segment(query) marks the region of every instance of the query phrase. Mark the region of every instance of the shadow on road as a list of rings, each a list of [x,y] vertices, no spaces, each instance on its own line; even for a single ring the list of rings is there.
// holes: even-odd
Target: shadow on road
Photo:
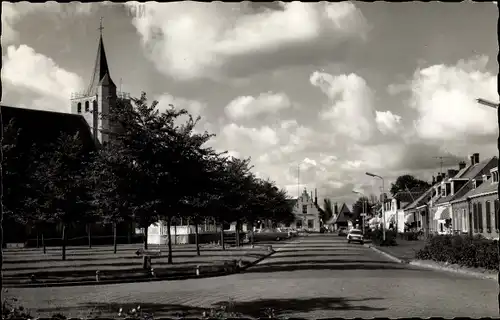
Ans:
[[[367,262],[351,261],[342,262],[338,261],[333,262],[335,263],[327,264],[323,262],[314,264],[297,262],[280,262],[263,264],[252,267],[244,271],[244,273],[260,273],[283,272],[306,270],[404,270],[408,268],[403,265],[387,262],[377,262],[371,261],[369,265]]]
[[[289,259],[293,258],[312,257],[316,258],[321,257],[337,257],[356,256],[360,256],[359,253],[324,253],[325,252],[317,253],[312,253],[300,254],[295,251],[280,251],[278,255],[273,256],[267,259],[275,259],[280,258]],[[287,254],[289,253],[296,253],[294,254]]]
[[[384,308],[357,304],[360,302],[372,300],[383,300],[380,298],[354,299],[350,299],[338,297],[317,297],[308,299],[267,299],[245,302],[227,302],[215,304],[217,306],[222,306],[228,311],[244,317],[261,318],[274,318],[278,316],[291,315],[295,313],[306,313],[318,310],[351,310],[374,311],[382,311],[387,309]]]
[[[122,308],[122,316],[125,316],[127,312],[139,306],[142,313],[156,318],[161,316],[180,317],[184,318],[189,317],[194,317],[198,318],[202,316],[204,312],[210,316],[217,314],[223,317],[229,317],[264,318],[292,315],[298,313],[306,313],[318,310],[342,310],[383,311],[387,308],[369,306],[361,304],[361,302],[369,301],[384,300],[380,298],[352,299],[337,297],[318,297],[307,299],[264,299],[244,302],[232,301],[225,301],[216,303],[210,308],[204,308],[178,304],[146,303],[139,302],[118,304],[120,303],[98,303],[82,304],[77,308],[81,310],[79,316],[85,318],[110,317],[118,317],[119,310]],[[70,312],[75,314],[75,308],[54,307],[54,308],[37,309],[37,313],[54,314],[60,314],[67,316]]]

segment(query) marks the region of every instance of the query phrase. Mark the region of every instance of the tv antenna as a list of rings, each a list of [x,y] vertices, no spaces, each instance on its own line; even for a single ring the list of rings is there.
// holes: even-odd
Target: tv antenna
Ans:
[[[444,159],[450,158],[451,157],[443,156],[437,156],[439,157],[434,157],[432,158],[439,159],[440,167],[440,173],[442,173],[443,169]]]

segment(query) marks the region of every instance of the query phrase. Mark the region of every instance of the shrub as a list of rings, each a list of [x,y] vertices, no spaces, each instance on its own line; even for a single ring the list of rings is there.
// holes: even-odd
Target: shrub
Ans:
[[[409,241],[414,241],[418,240],[420,234],[419,232],[409,231],[411,232],[407,232],[399,233],[401,239]]]
[[[17,299],[15,298],[9,298],[11,299],[7,299],[3,300],[2,305],[2,319],[25,319],[32,318],[32,317],[29,312],[22,307],[17,305]]]
[[[498,240],[488,240],[481,237],[475,237],[455,235],[442,235],[440,236],[434,236],[430,237],[425,247],[416,253],[416,258],[423,260],[431,260],[450,263],[468,267],[478,267],[493,270],[497,270],[499,265],[499,258],[497,244]]]

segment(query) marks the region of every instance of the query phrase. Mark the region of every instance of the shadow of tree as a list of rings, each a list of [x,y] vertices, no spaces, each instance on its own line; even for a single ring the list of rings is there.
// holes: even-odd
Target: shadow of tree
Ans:
[[[213,305],[217,307],[223,306],[229,312],[246,317],[258,318],[284,316],[291,316],[297,313],[306,313],[318,310],[344,310],[379,311],[387,310],[384,308],[358,304],[360,302],[378,300],[382,300],[382,298],[350,299],[339,297],[314,297],[316,298],[302,299],[266,299],[244,302],[223,302]]]
[[[235,301],[221,301],[211,306],[211,308],[206,308],[177,304],[149,303],[136,302],[130,303],[92,303],[79,305],[80,316],[91,317],[95,318],[100,317],[111,317],[116,318],[121,308],[123,316],[133,309],[137,309],[139,305],[143,316],[165,317],[198,318],[210,315],[216,312],[223,312],[224,317],[265,318],[283,316],[291,316],[298,313],[306,313],[318,310],[338,310],[383,311],[387,309],[370,305],[364,305],[360,302],[383,300],[382,298],[351,299],[339,297],[317,297],[306,299],[265,299],[241,302]],[[57,314],[67,315],[76,311],[74,307],[56,307],[52,308],[37,309],[37,313],[50,315]],[[135,315],[139,315],[136,311]]]
[[[356,262],[350,262],[330,264],[320,263],[313,264],[307,263],[276,262],[276,263],[261,264],[252,267],[244,271],[243,273],[260,273],[283,272],[305,270],[407,270],[407,267],[394,263],[383,263],[373,262],[369,264]]]

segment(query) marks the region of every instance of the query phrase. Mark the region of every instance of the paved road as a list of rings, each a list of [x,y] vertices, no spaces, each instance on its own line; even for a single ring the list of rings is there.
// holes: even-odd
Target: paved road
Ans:
[[[126,284],[92,287],[10,289],[6,295],[16,295],[25,306],[42,314],[56,310],[68,316],[81,317],[90,315],[88,310],[93,309],[105,315],[116,316],[115,312],[121,307],[130,308],[140,305],[143,310],[153,311],[155,316],[181,315],[186,316],[199,316],[204,309],[229,302],[231,310],[249,317],[265,316],[266,308],[273,308],[276,316],[313,318],[336,317],[348,318],[359,317],[367,318],[378,317],[429,317],[433,316],[450,317],[498,317],[497,281],[473,278],[444,272],[425,270],[395,263],[366,247],[356,244],[347,244],[343,238],[329,235],[318,235],[297,239],[293,243],[278,245],[278,252],[258,265],[241,274],[215,278],[178,281]]]

